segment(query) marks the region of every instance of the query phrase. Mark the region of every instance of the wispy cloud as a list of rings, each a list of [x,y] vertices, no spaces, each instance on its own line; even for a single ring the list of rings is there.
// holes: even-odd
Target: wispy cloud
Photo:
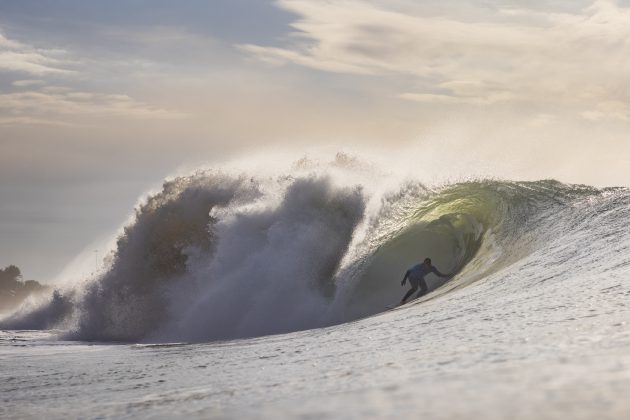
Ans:
[[[45,84],[45,81],[40,79],[27,79],[23,80],[17,80],[12,82],[12,85],[16,87],[27,87],[40,85]]]
[[[9,39],[0,32],[0,70],[26,73],[35,76],[39,76],[51,74],[70,74],[75,72],[70,67],[72,63],[67,58],[67,52],[59,49],[43,49]]]
[[[630,121],[630,105],[626,102],[612,100],[598,103],[593,109],[583,112],[582,115],[586,119],[594,121],[613,120]]]
[[[622,7],[615,0],[596,0],[587,8],[571,13],[509,8],[498,4],[487,12],[481,10],[472,17],[444,15],[437,17],[419,13],[412,2],[385,2],[373,0],[352,0],[333,2],[302,0],[279,0],[279,6],[299,16],[292,25],[294,29],[287,46],[240,45],[241,49],[267,63],[281,65],[290,63],[330,72],[373,75],[378,77],[401,76],[410,77],[413,84],[408,91],[393,93],[401,98],[414,101],[448,104],[486,105],[506,101],[534,101],[540,103],[557,103],[586,108],[586,115],[594,116],[593,111],[620,118],[624,115],[614,107],[598,105],[613,102],[630,102],[630,91],[619,91],[618,86],[625,85],[630,68],[630,9]]]
[[[154,107],[125,95],[107,94],[77,91],[66,87],[47,86],[42,89],[0,94],[0,110],[5,116],[0,120],[0,124],[20,124],[29,123],[67,125],[81,117],[118,117],[136,119],[170,119],[183,118],[183,114],[176,112]]]
[[[183,114],[175,111],[171,111],[154,106],[125,94],[117,94],[88,91],[73,87],[75,81],[83,79],[93,70],[85,63],[80,66],[78,61],[68,59],[70,53],[60,49],[42,49],[8,38],[0,33],[0,71],[24,73],[38,78],[14,80],[11,84],[14,89],[9,92],[0,92],[0,125],[31,125],[35,124],[62,125],[70,125],[78,123],[78,119],[88,117],[115,117],[131,119],[172,119],[181,118]],[[51,80],[62,80],[64,85],[52,84]],[[60,74],[66,76],[59,79]]]

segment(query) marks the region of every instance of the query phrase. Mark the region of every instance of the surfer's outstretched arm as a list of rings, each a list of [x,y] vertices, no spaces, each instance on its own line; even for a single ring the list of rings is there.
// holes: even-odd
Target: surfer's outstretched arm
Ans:
[[[443,278],[447,278],[452,276],[452,274],[446,274],[439,272],[434,266],[432,272],[438,276]]]

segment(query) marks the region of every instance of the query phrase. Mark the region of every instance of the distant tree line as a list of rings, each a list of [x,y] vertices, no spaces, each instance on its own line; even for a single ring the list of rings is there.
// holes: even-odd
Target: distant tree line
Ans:
[[[0,270],[0,311],[10,310],[18,306],[24,299],[33,294],[38,294],[43,292],[50,291],[49,287],[45,286],[34,280],[28,280],[24,281],[20,269],[14,265],[10,265]]]

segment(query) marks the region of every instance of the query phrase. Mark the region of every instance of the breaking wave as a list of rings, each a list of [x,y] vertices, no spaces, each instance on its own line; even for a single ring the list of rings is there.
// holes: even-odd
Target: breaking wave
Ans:
[[[2,329],[64,329],[66,338],[79,340],[141,342],[202,341],[269,335],[336,324],[383,312],[387,306],[398,302],[405,291],[399,284],[407,267],[429,255],[440,270],[456,274],[450,281],[428,277],[430,293],[417,302],[438,297],[481,280],[536,251],[561,233],[579,231],[580,221],[598,213],[599,198],[613,193],[628,197],[627,190],[599,190],[585,186],[565,185],[555,181],[519,182],[476,180],[429,188],[416,181],[393,182],[385,175],[340,154],[334,162],[322,165],[302,160],[285,172],[271,175],[210,169],[166,181],[161,189],[137,207],[133,221],[121,232],[103,273],[85,284],[57,292],[48,300],[33,308],[24,308],[0,322]]]

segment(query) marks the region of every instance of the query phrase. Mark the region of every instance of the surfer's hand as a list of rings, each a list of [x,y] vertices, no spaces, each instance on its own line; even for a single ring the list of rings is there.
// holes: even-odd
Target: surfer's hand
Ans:
[[[404,286],[406,282],[406,279],[403,279],[401,283],[401,286]]]

